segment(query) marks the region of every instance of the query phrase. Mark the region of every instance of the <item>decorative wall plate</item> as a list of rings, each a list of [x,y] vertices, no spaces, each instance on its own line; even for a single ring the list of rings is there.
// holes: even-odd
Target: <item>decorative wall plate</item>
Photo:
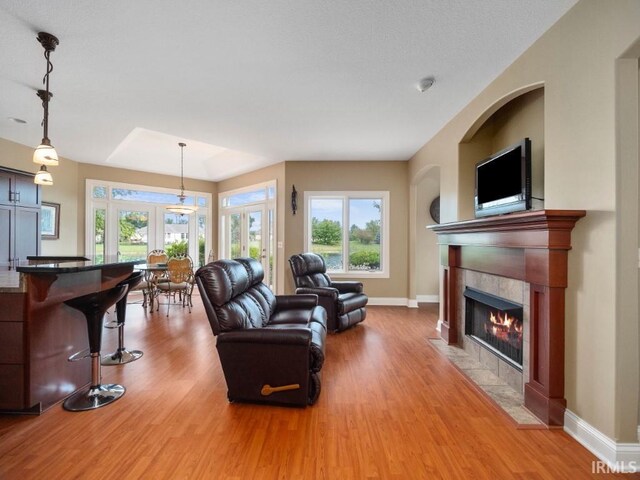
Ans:
[[[431,203],[429,207],[429,211],[430,215],[437,225],[438,224],[440,223],[440,196],[437,196]]]

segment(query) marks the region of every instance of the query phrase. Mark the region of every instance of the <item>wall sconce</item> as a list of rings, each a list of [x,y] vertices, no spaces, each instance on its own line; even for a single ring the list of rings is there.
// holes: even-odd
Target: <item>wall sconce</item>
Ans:
[[[44,56],[47,62],[47,70],[42,80],[46,90],[38,90],[37,95],[42,101],[44,113],[43,122],[43,137],[41,143],[35,150],[33,156],[33,162],[42,166],[34,178],[34,183],[42,185],[53,185],[53,180],[51,174],[47,171],[46,166],[56,166],[59,164],[57,152],[51,143],[48,137],[48,108],[49,102],[53,95],[49,90],[49,76],[53,69],[53,66],[50,60],[50,53],[54,51],[59,42],[58,38],[46,32],[39,32],[37,39],[44,49]]]
[[[295,188],[295,185],[293,185],[291,196],[291,207],[293,215],[295,215],[297,211],[297,192]]]

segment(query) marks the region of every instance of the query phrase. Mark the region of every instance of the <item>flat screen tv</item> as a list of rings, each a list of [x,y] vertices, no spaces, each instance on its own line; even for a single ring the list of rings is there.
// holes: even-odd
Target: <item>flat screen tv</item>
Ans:
[[[494,154],[476,165],[475,188],[475,217],[482,217],[532,209],[531,208],[531,141],[526,138],[521,141]]]

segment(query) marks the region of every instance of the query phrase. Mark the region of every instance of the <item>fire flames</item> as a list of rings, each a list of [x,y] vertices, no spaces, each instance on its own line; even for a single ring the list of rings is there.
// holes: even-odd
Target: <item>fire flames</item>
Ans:
[[[509,343],[517,347],[520,347],[522,340],[522,333],[523,327],[521,322],[516,317],[509,317],[505,312],[499,312],[496,314],[490,311],[489,320],[485,326],[485,331],[488,333],[501,340]]]

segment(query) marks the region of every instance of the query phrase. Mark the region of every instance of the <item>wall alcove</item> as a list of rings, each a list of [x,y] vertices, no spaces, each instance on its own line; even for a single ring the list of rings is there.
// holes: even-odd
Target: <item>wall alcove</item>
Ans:
[[[507,101],[493,112],[486,112],[486,118],[479,119],[469,130],[467,134],[459,144],[459,188],[458,193],[459,219],[470,219],[474,217],[475,165],[492,154],[527,137],[532,141],[532,194],[534,198],[532,205],[533,210],[544,209],[544,187],[544,88],[539,85],[535,89],[528,88],[514,94],[514,98]]]

